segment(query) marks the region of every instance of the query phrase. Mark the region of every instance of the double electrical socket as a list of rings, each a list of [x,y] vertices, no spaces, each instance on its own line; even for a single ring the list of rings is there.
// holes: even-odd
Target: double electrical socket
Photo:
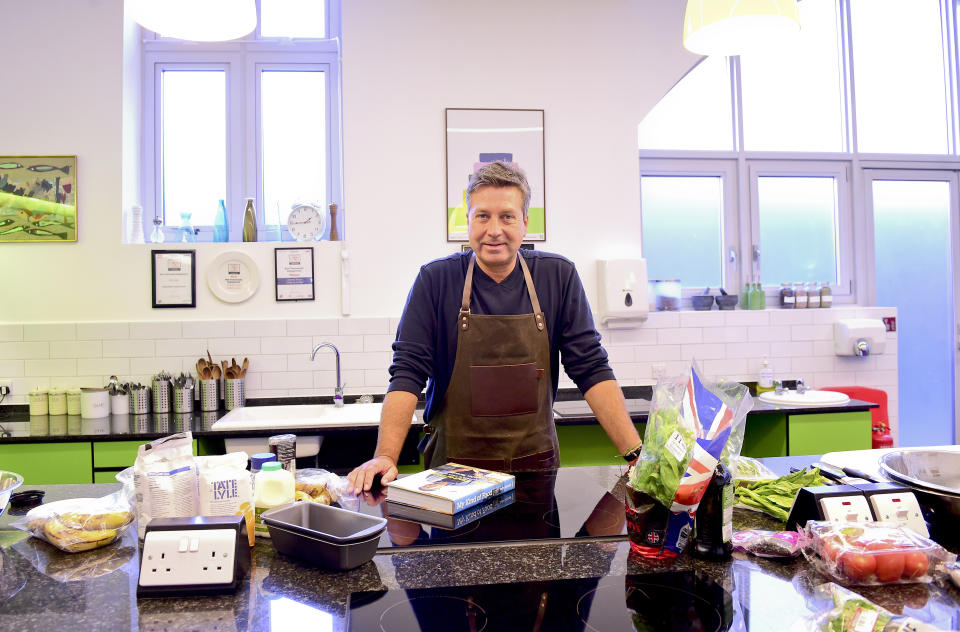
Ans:
[[[231,584],[234,580],[234,557],[237,533],[234,529],[204,529],[206,530],[152,531],[147,533],[144,541],[139,582],[141,586],[184,586],[214,584]]]
[[[0,396],[10,395],[12,388],[12,379],[4,379],[0,378]]]

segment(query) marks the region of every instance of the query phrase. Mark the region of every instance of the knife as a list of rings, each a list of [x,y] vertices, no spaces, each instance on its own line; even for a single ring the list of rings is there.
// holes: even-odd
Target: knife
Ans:
[[[861,478],[869,482],[882,483],[889,482],[876,476],[855,468],[847,467],[843,467],[842,470],[849,476]]]
[[[817,467],[820,471],[822,475],[840,484],[864,483],[869,482],[869,479],[858,477],[848,473],[845,468],[843,469],[821,462],[812,463],[810,467]]]

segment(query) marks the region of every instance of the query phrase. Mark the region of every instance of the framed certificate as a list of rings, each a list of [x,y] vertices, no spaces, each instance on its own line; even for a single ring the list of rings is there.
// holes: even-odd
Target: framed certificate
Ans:
[[[196,250],[151,250],[152,289],[152,308],[177,308],[196,307]]]
[[[314,272],[313,249],[309,247],[291,247],[289,248],[275,248],[276,301],[310,301],[315,300],[314,287]]]

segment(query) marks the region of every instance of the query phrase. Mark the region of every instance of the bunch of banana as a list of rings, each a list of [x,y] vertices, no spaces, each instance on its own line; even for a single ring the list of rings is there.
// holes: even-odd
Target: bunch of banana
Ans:
[[[94,549],[107,545],[116,540],[121,529],[134,520],[133,512],[125,511],[97,513],[67,512],[61,514],[54,513],[31,521],[31,530],[34,534],[39,535],[58,548],[68,552],[76,552]]]
[[[295,500],[306,500],[328,505],[332,504],[332,497],[324,483],[310,483],[302,481],[297,481],[296,485]]]

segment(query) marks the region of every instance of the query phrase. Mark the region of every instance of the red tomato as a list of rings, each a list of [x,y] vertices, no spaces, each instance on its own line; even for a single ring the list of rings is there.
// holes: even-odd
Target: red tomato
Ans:
[[[832,562],[836,560],[842,549],[842,546],[837,542],[833,540],[824,540],[821,545],[821,557]]]
[[[892,550],[879,552],[873,554],[876,558],[876,573],[878,581],[887,582],[892,582],[898,580],[904,572],[905,564],[905,556],[903,552]]]
[[[855,551],[845,551],[839,555],[837,560],[838,564],[838,568],[843,575],[854,581],[860,581],[864,580],[873,574],[876,569],[876,561],[872,555],[854,552]]]
[[[911,551],[903,554],[904,560],[904,566],[902,576],[909,579],[916,579],[925,576],[929,569],[929,561],[926,554],[920,551]]]

